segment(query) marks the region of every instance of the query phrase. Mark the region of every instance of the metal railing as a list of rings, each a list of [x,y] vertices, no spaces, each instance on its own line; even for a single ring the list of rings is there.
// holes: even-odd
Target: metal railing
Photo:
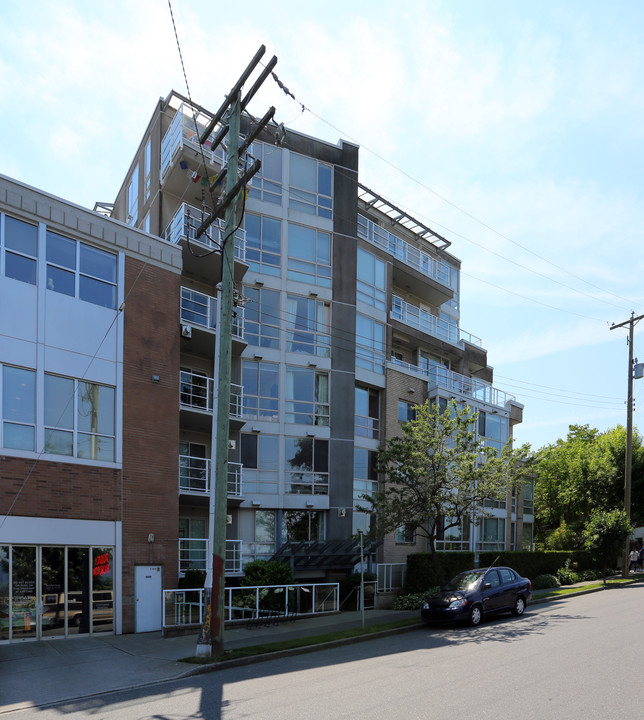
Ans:
[[[439,387],[457,395],[469,397],[479,402],[505,408],[506,403],[515,399],[515,396],[495,388],[491,385],[477,378],[465,376],[433,363],[426,367],[418,366],[392,357],[389,361],[390,366],[422,375],[428,378],[429,389]]]
[[[300,614],[315,615],[335,612],[339,612],[339,583],[317,583],[309,584],[277,585],[273,586],[227,587],[225,591],[225,621],[232,623],[260,620],[268,611],[283,617],[293,617]],[[204,588],[191,588],[189,589],[168,589],[163,591],[163,628],[202,624],[204,617]]]
[[[209,136],[202,147],[199,143],[199,138],[206,126],[208,119],[186,103],[181,103],[162,141],[161,148],[161,178],[162,182],[176,158],[177,154],[185,145],[198,152],[200,157],[203,152],[207,162],[221,166],[226,162],[227,154],[222,144],[217,147],[214,152],[209,149],[214,135]]]
[[[456,345],[464,341],[482,348],[482,340],[472,334],[462,331],[457,324],[449,322],[407,302],[397,295],[392,295],[391,318],[422,331],[432,336],[450,343]]]
[[[359,237],[384,250],[396,258],[430,278],[449,288],[450,284],[450,266],[379,226],[364,216],[358,214],[358,228],[357,233]]]
[[[185,455],[179,455],[179,488],[181,492],[199,493],[208,494],[210,490],[210,479],[211,463],[210,459]]]
[[[180,317],[182,323],[203,327],[209,330],[216,330],[218,316],[218,306],[217,299],[213,297],[188,287],[181,286]],[[232,319],[232,337],[244,341],[244,307],[238,306],[234,308]]]
[[[207,538],[179,538],[179,573],[182,574],[189,570],[206,570],[209,551],[209,542]],[[242,540],[226,540],[225,559],[225,574],[238,574],[242,572]]]
[[[180,373],[180,405],[185,408],[213,412],[213,395],[214,383],[213,378],[183,369]],[[243,386],[238,384],[230,383],[230,417],[236,419],[243,419]]]
[[[377,592],[390,592],[404,587],[406,572],[406,563],[379,563],[376,567],[376,572],[377,576],[376,585]]]
[[[211,249],[221,251],[225,234],[225,222],[220,218],[212,223],[208,231],[198,238],[194,234],[208,214],[201,211],[183,202],[177,210],[173,218],[165,231],[165,238],[169,243],[178,244],[181,240],[201,243]],[[235,259],[244,262],[246,258],[246,231],[242,228],[238,228],[235,233],[235,244],[234,253]]]
[[[228,462],[228,473],[227,492],[229,497],[243,497],[243,466],[241,463],[233,462]]]

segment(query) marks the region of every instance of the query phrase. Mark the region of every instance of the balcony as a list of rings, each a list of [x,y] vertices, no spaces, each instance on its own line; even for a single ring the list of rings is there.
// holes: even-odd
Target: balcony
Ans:
[[[180,408],[182,412],[181,423],[183,428],[204,431],[209,430],[214,407],[214,382],[212,378],[202,374],[182,369],[180,373]],[[244,422],[242,415],[243,401],[243,385],[230,383],[230,426],[232,430],[238,430]]]
[[[208,547],[209,543],[207,538],[179,538],[179,571],[180,575],[184,575],[187,570],[199,570],[206,571],[209,552]],[[225,559],[225,575],[237,575],[242,573],[242,540],[226,540]]]
[[[446,263],[436,258],[374,223],[363,215],[358,214],[358,237],[387,252],[393,259],[393,278],[394,284],[410,288],[411,292],[437,306],[451,299],[454,295],[451,285],[451,277],[452,268]],[[416,271],[410,274],[406,272],[407,268]]]
[[[204,160],[208,170],[208,176],[217,173],[226,161],[226,151],[221,143],[213,152],[210,148],[213,138],[212,134],[202,146],[199,142],[199,138],[211,118],[183,101],[178,107],[175,115],[162,141],[160,177],[164,190],[180,198],[191,181],[200,189]]]
[[[179,493],[203,496],[209,496],[210,490],[211,464],[210,459],[185,455],[179,455]],[[243,495],[243,464],[234,462],[228,462],[227,496],[232,499],[241,499]]]
[[[426,366],[418,366],[390,357],[389,367],[406,372],[421,375],[427,378],[430,392],[435,388],[439,388],[458,398],[471,399],[478,403],[504,408],[508,402],[515,400],[515,396],[495,388],[491,385],[477,378],[465,376],[433,363]]]
[[[178,208],[175,214],[165,231],[165,240],[173,244],[180,244],[183,248],[183,270],[196,277],[216,278],[221,276],[221,250],[225,234],[225,224],[222,218],[215,221],[198,240],[195,236],[196,231],[205,217],[200,210],[183,202]],[[246,231],[240,228],[235,231],[234,256],[236,261],[234,270],[235,280],[240,282],[246,270],[246,266],[241,264],[246,262]],[[196,253],[191,252],[189,245],[196,244]],[[209,253],[205,252],[204,248],[214,252]]]
[[[212,356],[214,352],[214,343],[211,335],[215,332],[219,314],[218,299],[189,287],[181,286],[180,319],[182,327],[182,337],[191,344],[190,349],[192,354],[207,356]],[[233,309],[232,324],[232,346],[233,354],[241,353],[247,344],[244,333],[244,308],[236,305]]]
[[[466,343],[482,348],[482,343],[481,339],[469,333],[462,331],[455,323],[451,323],[407,302],[397,295],[392,295],[392,306],[390,316],[391,318],[453,345],[461,347]]]

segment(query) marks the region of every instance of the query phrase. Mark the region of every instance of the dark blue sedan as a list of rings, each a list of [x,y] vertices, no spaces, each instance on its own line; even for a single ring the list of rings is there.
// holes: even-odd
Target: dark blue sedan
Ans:
[[[513,569],[506,567],[495,567],[468,570],[457,575],[445,586],[428,600],[421,611],[421,618],[428,623],[466,621],[475,626],[480,624],[484,616],[506,612],[519,616],[523,614],[531,598],[531,583],[529,579],[522,577]]]

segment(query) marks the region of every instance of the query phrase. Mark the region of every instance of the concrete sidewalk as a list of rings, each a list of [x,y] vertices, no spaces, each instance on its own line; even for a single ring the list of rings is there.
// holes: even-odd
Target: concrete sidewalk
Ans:
[[[203,671],[204,666],[181,663],[179,659],[196,655],[197,635],[163,638],[161,632],[115,635],[110,634],[64,639],[58,638],[36,642],[24,641],[0,646],[0,714],[14,710],[40,706],[75,699],[109,691],[126,689],[186,676]],[[286,623],[248,628],[239,626],[226,627],[224,637],[227,650],[304,637],[311,637],[349,628],[360,628],[362,623],[361,613],[356,611],[299,619]],[[365,625],[378,625],[402,619],[420,619],[418,611],[366,610]]]

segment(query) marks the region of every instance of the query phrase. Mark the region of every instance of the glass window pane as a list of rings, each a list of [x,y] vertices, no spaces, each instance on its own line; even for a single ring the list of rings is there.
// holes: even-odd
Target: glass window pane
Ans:
[[[6,422],[3,424],[3,446],[6,448],[31,451],[35,450],[35,431],[33,427],[26,425],[16,425]]]
[[[80,272],[106,281],[112,283],[116,283],[116,255],[81,243],[80,246]]]
[[[260,435],[258,439],[259,449],[259,454],[262,469],[274,470],[278,470],[278,439],[276,436]]]
[[[5,215],[5,247],[36,258],[38,254],[37,249],[37,240],[38,228],[35,226]]]
[[[241,462],[244,468],[257,468],[257,458],[258,454],[257,445],[257,435],[243,434],[242,433],[241,438],[240,452],[241,450]]]
[[[289,234],[288,238],[289,246],[289,256],[311,262],[316,261],[316,250],[315,246],[316,230],[299,225],[289,224]]]
[[[34,285],[36,284],[36,261],[30,258],[10,252],[6,252],[5,257],[5,276],[11,278]]]
[[[78,438],[78,451],[77,456],[80,458],[111,462],[114,460],[114,439],[96,435],[87,435],[79,433]]]
[[[9,366],[3,366],[3,418],[10,421],[29,423],[35,423],[35,371]]]
[[[70,239],[51,232],[47,232],[46,241],[46,257],[48,262],[56,264],[72,270],[76,269],[76,242]]]
[[[290,184],[296,187],[305,189],[315,193],[316,190],[316,171],[317,161],[311,158],[292,153],[290,155]]]
[[[116,305],[116,286],[81,275],[79,281],[79,295],[80,299],[111,309],[115,309]]]
[[[78,383],[78,429],[95,433],[110,435],[115,435],[114,414],[114,389],[106,386],[83,382]]]
[[[318,192],[324,195],[331,196],[331,179],[332,175],[330,166],[319,163],[318,168]]]
[[[45,429],[45,453],[70,456],[73,455],[73,433],[71,432],[59,430]]]
[[[47,268],[47,289],[73,297],[75,296],[75,273],[48,265]]]
[[[61,428],[73,429],[73,379],[53,375],[45,374],[45,396],[44,419],[46,426]]]

